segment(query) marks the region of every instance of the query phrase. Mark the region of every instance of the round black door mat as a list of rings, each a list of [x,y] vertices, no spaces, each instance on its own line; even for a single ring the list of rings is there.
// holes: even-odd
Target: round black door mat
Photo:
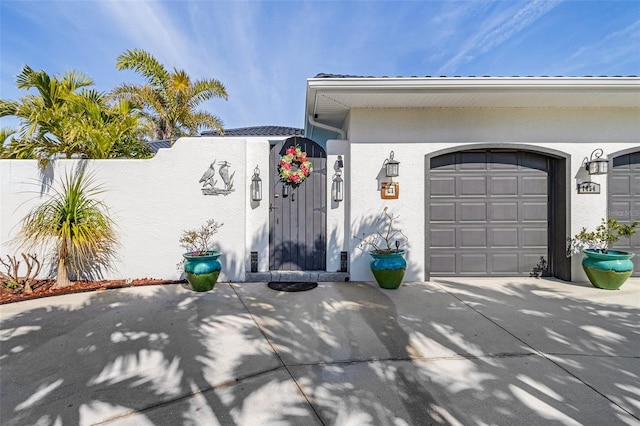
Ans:
[[[274,290],[288,292],[292,292],[307,291],[316,288],[318,284],[315,282],[269,282],[268,287]]]

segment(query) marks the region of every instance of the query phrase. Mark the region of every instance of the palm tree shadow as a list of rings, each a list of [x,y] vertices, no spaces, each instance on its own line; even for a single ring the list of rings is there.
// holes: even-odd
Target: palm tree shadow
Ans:
[[[184,292],[176,297],[178,285],[153,288],[144,294],[122,291],[105,291],[82,297],[82,302],[75,306],[55,304],[50,307],[28,309],[2,319],[3,341],[0,397],[2,401],[0,415],[4,424],[87,424],[134,412],[140,413],[154,424],[162,424],[167,418],[162,406],[171,402],[171,410],[188,419],[193,413],[193,394],[206,406],[222,424],[235,424],[235,413],[242,409],[242,387],[232,385],[236,380],[261,375],[282,367],[246,312],[238,312],[239,301],[229,288],[204,295]],[[216,388],[224,385],[233,397],[222,400]],[[249,380],[259,387],[264,385],[264,380]]]
[[[619,396],[613,398],[628,414],[638,410],[624,401],[633,399],[634,378],[632,354],[640,348],[626,337],[640,314],[637,309],[573,297],[560,297],[563,288],[541,291],[538,286],[517,281],[494,289],[477,287],[452,279],[437,282],[448,290],[444,292],[431,283],[413,284],[395,291],[383,290],[370,283],[321,284],[316,290],[303,294],[266,297],[257,290],[238,286],[240,295],[274,346],[325,424],[393,424],[401,419],[409,424],[492,423],[517,424],[525,414],[532,423],[548,423],[548,412],[555,412],[563,422],[588,422],[595,411],[617,416],[620,412],[608,401],[588,392],[588,386],[575,378],[589,368],[590,356],[603,357],[607,375],[616,375]],[[531,324],[532,337],[520,335],[508,325],[516,321]],[[543,357],[537,350],[547,345],[558,348]],[[596,407],[591,411],[577,409],[586,402]],[[602,322],[602,314],[616,320]],[[618,352],[624,359],[613,358]],[[621,363],[629,368],[620,370]]]

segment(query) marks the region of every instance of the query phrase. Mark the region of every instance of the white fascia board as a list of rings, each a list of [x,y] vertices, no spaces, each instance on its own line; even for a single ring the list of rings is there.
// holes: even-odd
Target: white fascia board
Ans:
[[[462,89],[467,90],[471,88],[484,89],[543,89],[576,88],[594,89],[598,88],[617,89],[640,90],[640,78],[636,77],[474,77],[443,77],[371,78],[365,77],[361,78],[338,77],[334,78],[317,78],[307,79],[308,91],[313,90],[337,89],[348,90],[400,90],[409,89],[413,90],[420,89],[426,90],[451,89]]]

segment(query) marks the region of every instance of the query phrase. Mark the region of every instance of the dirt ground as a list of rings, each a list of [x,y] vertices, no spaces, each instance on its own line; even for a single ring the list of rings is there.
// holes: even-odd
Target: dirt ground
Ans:
[[[5,283],[0,283],[0,305],[38,298],[81,292],[99,291],[108,289],[139,286],[173,284],[181,282],[157,279],[141,278],[143,279],[125,280],[82,281],[73,282],[72,285],[61,289],[53,289],[54,280],[37,280],[32,285],[33,292],[29,293],[24,293],[21,288],[16,289],[8,288]]]

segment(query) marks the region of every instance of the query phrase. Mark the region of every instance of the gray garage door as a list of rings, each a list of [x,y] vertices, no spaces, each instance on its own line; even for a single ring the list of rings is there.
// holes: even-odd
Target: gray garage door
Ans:
[[[617,220],[623,223],[631,223],[634,221],[640,221],[640,152],[637,152],[620,156],[613,159],[612,164],[613,166],[610,172],[609,189],[609,217]],[[633,260],[635,265],[633,276],[640,276],[640,260],[637,258],[640,253],[640,236],[637,232],[630,240],[624,238],[613,246],[616,248],[637,253]]]
[[[548,262],[548,188],[549,162],[547,157],[532,153],[517,151],[486,150],[458,152],[432,158],[429,176],[429,203],[427,207],[430,226],[430,271],[432,276],[472,275],[505,276],[529,275],[542,258]]]

